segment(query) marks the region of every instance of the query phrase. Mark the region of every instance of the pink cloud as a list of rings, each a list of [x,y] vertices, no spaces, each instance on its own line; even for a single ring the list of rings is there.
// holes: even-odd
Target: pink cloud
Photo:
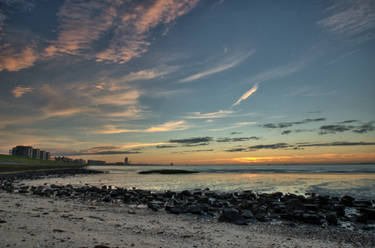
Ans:
[[[30,87],[28,87],[19,86],[15,87],[12,91],[12,93],[15,98],[19,98],[23,96],[23,95],[32,91],[34,89]]]
[[[34,65],[34,63],[38,58],[39,57],[35,51],[32,47],[26,47],[19,52],[16,52],[12,49],[9,48],[5,50],[5,48],[0,54],[0,71],[4,70],[13,71],[17,71],[30,67]]]

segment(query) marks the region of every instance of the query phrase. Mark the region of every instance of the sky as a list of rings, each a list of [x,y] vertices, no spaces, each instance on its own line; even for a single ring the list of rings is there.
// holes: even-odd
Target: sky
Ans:
[[[111,0],[0,0],[0,153],[6,154],[15,145],[28,145],[72,158],[99,159],[109,162],[123,161],[126,156],[134,163],[215,164],[330,163],[375,163],[375,0],[302,1],[156,0],[151,1]]]

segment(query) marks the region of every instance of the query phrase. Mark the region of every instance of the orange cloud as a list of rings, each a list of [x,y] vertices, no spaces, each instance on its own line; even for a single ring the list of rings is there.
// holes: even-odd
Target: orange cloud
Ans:
[[[33,88],[29,87],[18,86],[16,87],[12,90],[12,93],[15,98],[19,98],[23,96],[23,95],[32,91],[33,91]]]
[[[171,121],[173,122],[168,122],[145,129],[135,129],[117,128],[116,126],[112,125],[105,125],[103,130],[99,130],[94,132],[94,133],[101,134],[110,134],[131,133],[145,133],[162,132],[175,131],[184,130],[188,128],[189,127],[185,121]]]
[[[8,48],[8,49],[1,52],[0,57],[0,71],[4,70],[13,71],[17,71],[33,66],[35,61],[39,58],[39,57],[32,47],[25,47],[22,51],[18,52],[16,52],[12,49]]]

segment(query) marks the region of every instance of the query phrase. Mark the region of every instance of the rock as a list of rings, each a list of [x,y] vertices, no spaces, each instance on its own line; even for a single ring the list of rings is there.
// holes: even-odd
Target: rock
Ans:
[[[184,196],[192,196],[192,193],[190,191],[186,190],[185,190],[180,193],[180,194]]]
[[[193,205],[189,207],[184,210],[185,213],[190,213],[199,215],[202,214],[202,210],[200,206],[196,205]]]
[[[112,200],[111,196],[110,195],[106,195],[106,196],[103,197],[105,198],[101,199],[105,202],[111,202]]]
[[[61,233],[66,231],[59,229],[58,229],[53,229],[53,232],[56,233]]]
[[[219,222],[226,222],[235,224],[240,225],[244,225],[248,224],[248,220],[247,220],[241,215],[237,209],[231,208],[226,208],[228,209],[224,209],[218,219]]]
[[[319,211],[319,205],[317,204],[303,204],[304,208],[311,211]]]
[[[178,207],[166,207],[166,211],[167,211],[173,214],[179,214],[183,213],[182,209]]]
[[[160,208],[161,207],[157,204],[151,203],[149,203],[147,204],[148,208],[149,208],[154,211],[158,211]]]
[[[306,223],[320,225],[322,224],[322,221],[319,215],[315,214],[308,214],[306,213],[302,215],[302,220]]]
[[[255,217],[253,213],[249,210],[245,210],[244,212],[243,210],[242,216],[247,219],[254,219]]]
[[[362,222],[366,223],[371,220],[375,220],[375,209],[373,208],[361,208],[358,210],[362,213],[361,214],[359,218],[359,221]]]
[[[109,246],[103,245],[95,245],[94,248],[111,248]]]
[[[0,219],[0,223],[6,223],[8,222],[2,219]]]
[[[355,199],[353,197],[346,195],[342,197],[340,201],[343,205],[350,207],[351,207],[355,204],[353,203]]]
[[[295,198],[296,199],[291,199],[286,202],[286,210],[290,212],[293,212],[295,210],[304,210],[305,208],[303,204],[300,200]]]
[[[327,214],[326,217],[326,221],[327,221],[329,225],[337,225],[338,223],[337,216],[335,212],[331,212]]]

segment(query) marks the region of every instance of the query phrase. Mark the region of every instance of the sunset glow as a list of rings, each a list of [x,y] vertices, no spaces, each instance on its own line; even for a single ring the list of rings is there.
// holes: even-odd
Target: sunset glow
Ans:
[[[170,0],[142,1],[35,1],[0,1],[0,153],[7,154],[14,145],[28,145],[50,151],[52,155],[88,159],[100,159],[109,162],[123,161],[126,156],[134,163],[160,164],[222,164],[375,163],[375,149],[375,6],[371,1],[330,1],[318,3],[311,1],[281,2],[253,1],[228,1]]]

